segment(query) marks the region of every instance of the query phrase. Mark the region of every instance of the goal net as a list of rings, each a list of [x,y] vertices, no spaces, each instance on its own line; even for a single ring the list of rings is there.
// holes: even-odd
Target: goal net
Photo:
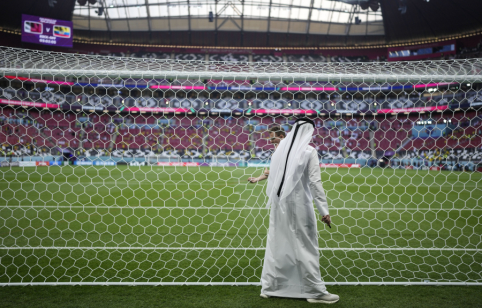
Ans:
[[[321,273],[326,284],[482,284],[482,186],[481,182],[482,134],[482,62],[478,59],[439,61],[376,63],[254,63],[186,61],[112,57],[37,51],[0,47],[0,260],[1,266],[0,285],[45,284],[260,284],[270,210],[266,209],[265,182],[249,183],[248,177],[258,177],[268,168],[272,149],[268,130],[276,124],[288,132],[297,117],[310,117],[316,125],[312,143],[319,153],[321,175],[333,222],[331,230],[318,221]]]

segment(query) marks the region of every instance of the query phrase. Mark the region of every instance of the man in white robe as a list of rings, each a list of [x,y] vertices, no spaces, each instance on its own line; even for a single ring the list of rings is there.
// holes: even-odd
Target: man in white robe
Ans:
[[[313,207],[313,200],[324,221],[329,227],[331,223],[325,194],[321,182],[319,163],[317,152],[313,147],[309,146],[314,129],[314,122],[306,118],[297,120],[290,133],[279,144],[272,157],[268,179],[267,190],[268,202],[267,207],[271,207],[269,227],[264,265],[261,280],[262,288],[260,297],[267,298],[271,296],[295,298],[304,298],[313,303],[334,303],[339,300],[339,296],[327,292],[325,285],[321,278],[319,263],[319,250],[317,234],[317,221]]]

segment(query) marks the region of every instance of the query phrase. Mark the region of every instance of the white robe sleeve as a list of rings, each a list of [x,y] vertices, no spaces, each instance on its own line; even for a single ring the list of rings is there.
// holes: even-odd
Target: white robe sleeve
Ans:
[[[322,216],[329,215],[327,199],[321,182],[321,178],[319,162],[317,151],[313,150],[311,154],[308,166],[309,187],[315,204],[319,212]]]

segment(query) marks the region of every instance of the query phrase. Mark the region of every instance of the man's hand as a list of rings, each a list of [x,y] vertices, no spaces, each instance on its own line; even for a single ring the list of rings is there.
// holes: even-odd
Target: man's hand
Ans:
[[[255,183],[259,181],[259,178],[255,177],[249,177],[248,180],[250,183]]]
[[[326,215],[322,217],[322,222],[326,223],[331,229],[331,220],[330,215]]]
[[[265,168],[264,172],[258,177],[249,177],[248,180],[251,183],[255,183],[260,181],[265,180],[268,178],[269,172],[268,168]]]

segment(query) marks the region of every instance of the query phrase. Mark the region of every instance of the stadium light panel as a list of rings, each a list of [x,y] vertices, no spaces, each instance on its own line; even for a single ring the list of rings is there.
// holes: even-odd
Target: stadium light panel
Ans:
[[[99,16],[102,16],[104,13],[104,8],[103,6],[99,6],[98,8],[99,9],[94,12]]]
[[[273,0],[271,4],[259,4],[255,2],[247,2],[243,4],[244,12],[242,16],[257,19],[273,18],[285,20],[292,19],[307,21],[320,22],[350,23],[352,17],[351,12],[353,5],[358,5],[358,0],[354,3],[338,2],[334,5],[329,1],[321,1],[314,6],[318,8],[311,13],[311,0],[307,0],[299,1],[298,7],[288,8],[286,0]],[[185,10],[185,4],[168,1],[147,0],[146,4],[141,4],[145,1],[133,0],[124,0],[125,5],[129,8],[127,17],[127,9],[120,9],[124,7],[119,5],[119,1],[107,1],[104,6],[115,10],[109,10],[108,19],[143,18],[148,18],[146,6],[149,6],[149,18],[171,18],[184,17],[205,18],[207,14],[210,22],[214,22],[214,18],[218,16],[224,17],[241,16],[239,8],[234,4],[229,4],[223,12],[219,11],[214,15],[214,10],[207,3],[191,4],[191,10]],[[377,12],[373,11],[375,7],[379,5],[377,0],[360,0],[365,3],[369,3],[369,11],[366,16],[366,22],[381,21],[383,18],[379,8]],[[87,17],[89,11],[81,9],[79,4],[73,15]],[[91,0],[76,0],[84,4]],[[103,2],[97,0],[95,4],[99,5]]]
[[[374,12],[378,11],[378,10],[380,6],[378,0],[374,0],[376,1],[371,1],[369,4],[370,9]]]

